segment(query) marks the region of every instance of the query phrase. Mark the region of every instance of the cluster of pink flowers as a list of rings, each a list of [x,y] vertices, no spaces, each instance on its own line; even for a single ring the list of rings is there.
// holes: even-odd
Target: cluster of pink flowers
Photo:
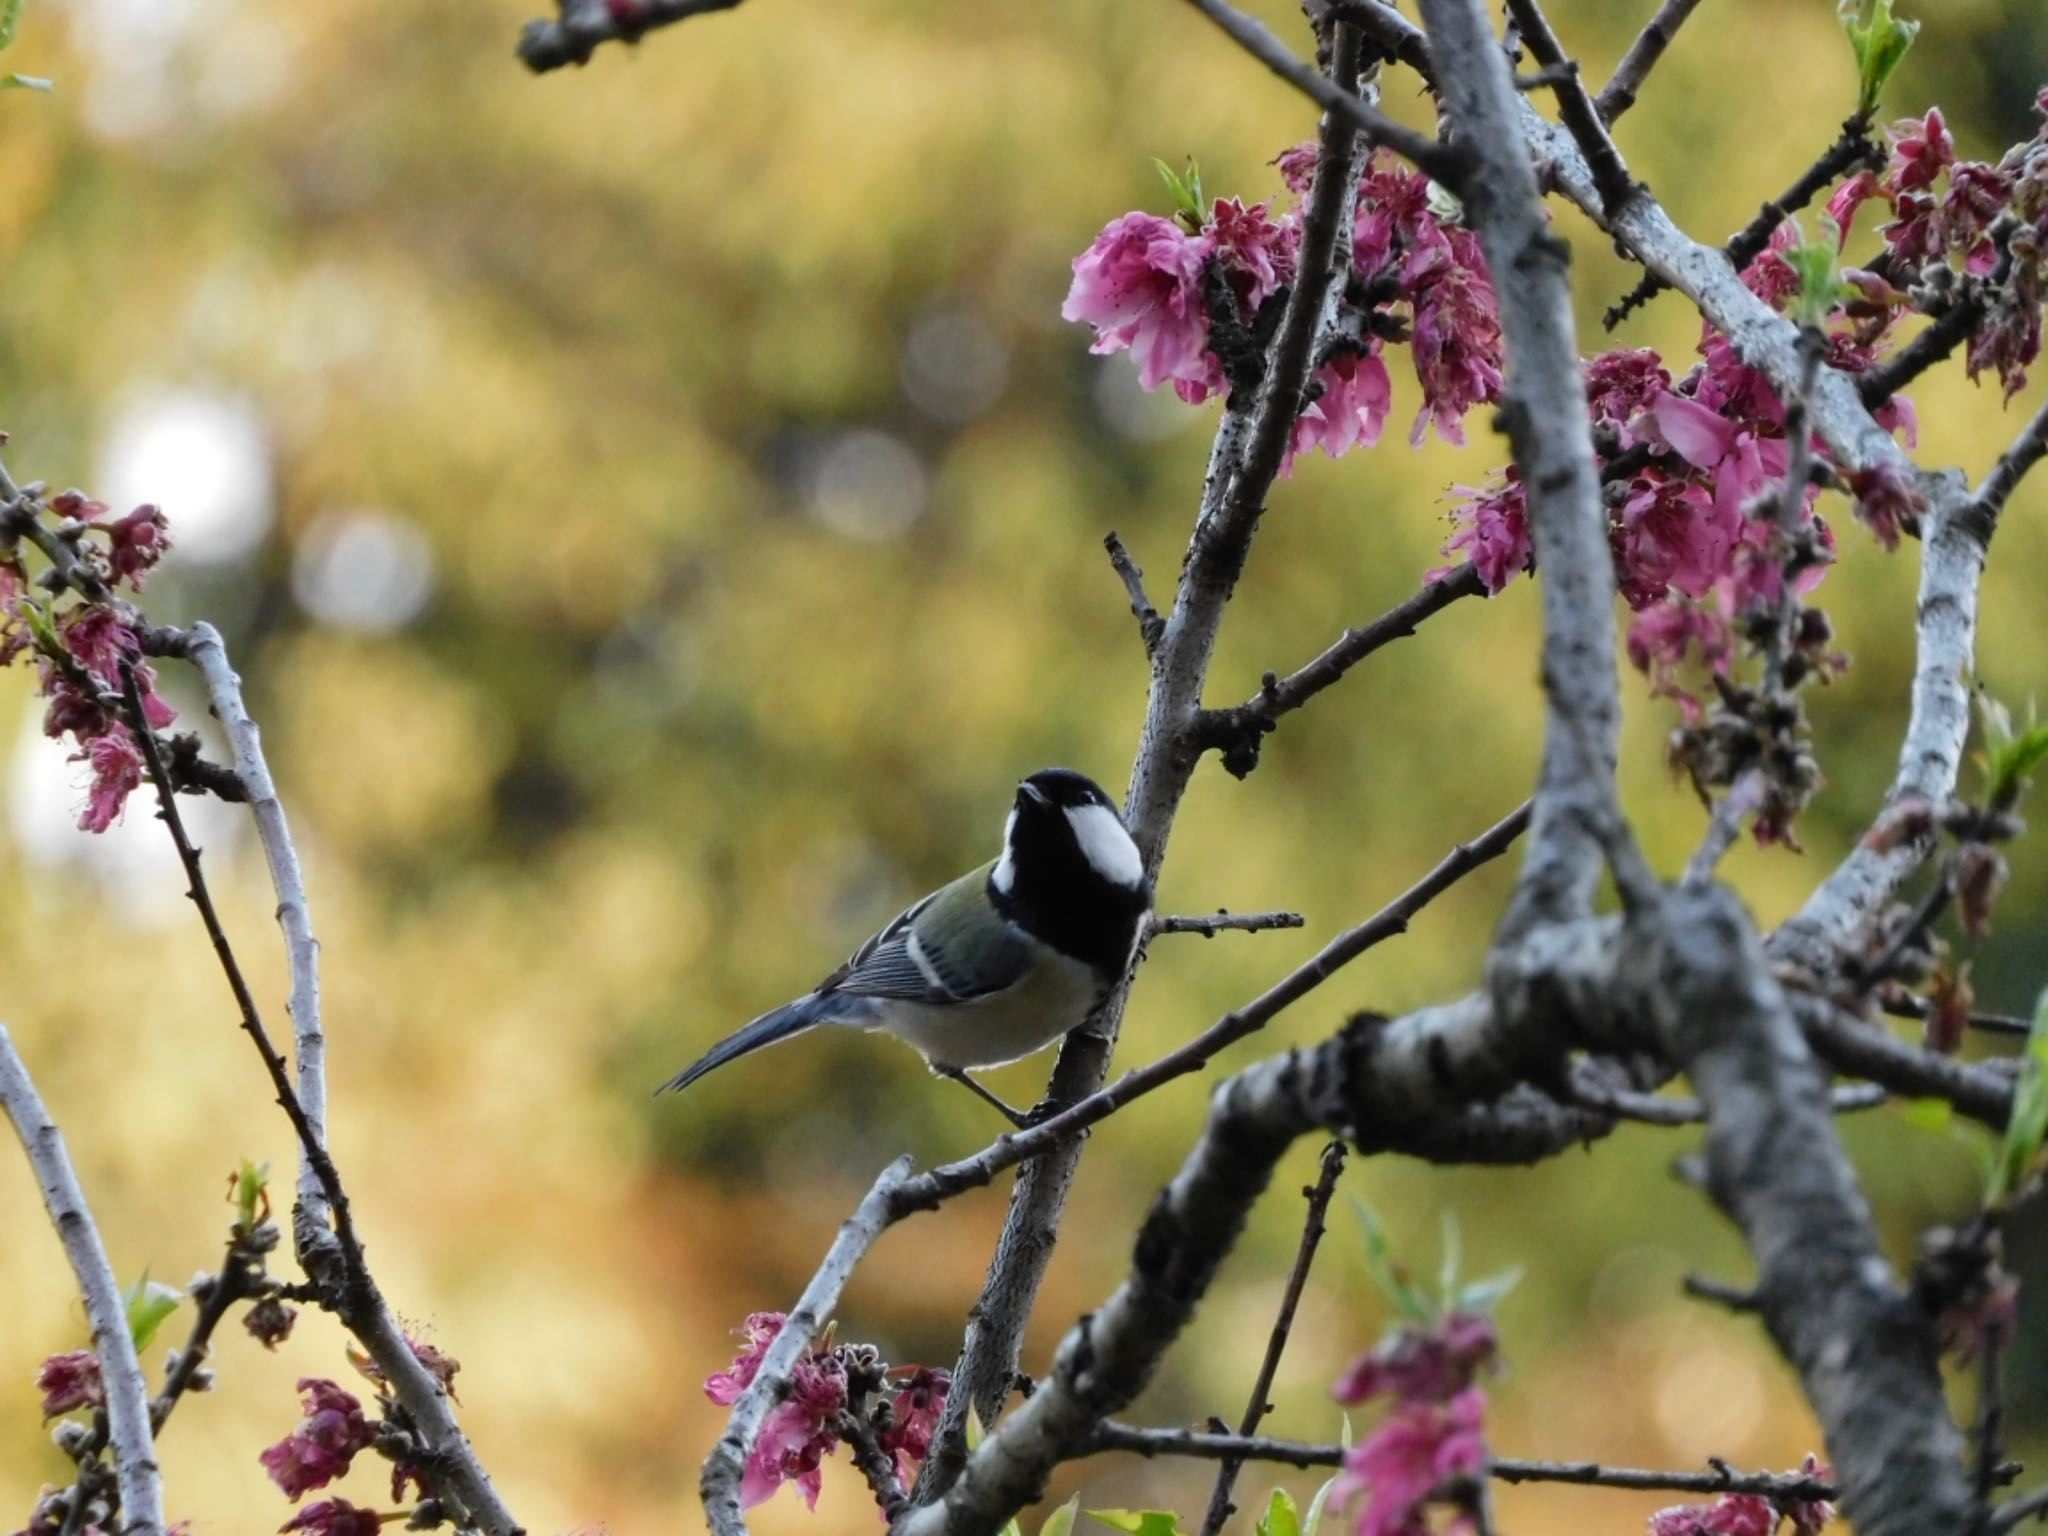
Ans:
[[[1333,457],[1377,442],[1391,405],[1391,381],[1382,351],[1388,337],[1408,339],[1424,402],[1410,435],[1418,444],[1431,423],[1447,441],[1463,442],[1462,420],[1470,408],[1496,399],[1501,385],[1501,334],[1493,291],[1475,237],[1432,204],[1430,182],[1378,151],[1360,181],[1353,227],[1350,297],[1370,304],[1370,310],[1344,304],[1336,331],[1348,340],[1319,366],[1291,438],[1289,459],[1313,446]],[[1217,199],[1206,213],[1177,221],[1137,211],[1113,220],[1073,263],[1074,277],[1061,314],[1094,327],[1096,354],[1130,351],[1146,391],[1170,383],[1183,400],[1196,404],[1230,387],[1217,336],[1218,323],[1256,331],[1261,306],[1293,282],[1299,258],[1301,207],[1274,214],[1271,204]],[[1298,200],[1307,191],[1317,158],[1314,144],[1290,150],[1276,161],[1281,179]]]
[[[144,780],[144,758],[121,712],[122,668],[131,668],[150,728],[168,727],[177,714],[157,693],[155,671],[142,659],[140,641],[110,603],[81,602],[58,614],[40,610],[33,616],[47,625],[39,642],[29,606],[35,601],[20,554],[0,558],[0,666],[33,649],[46,709],[43,729],[53,739],[70,738],[75,748],[71,761],[87,764],[91,778],[79,827],[102,833],[119,817],[127,798]],[[52,497],[47,508],[76,536],[66,536],[81,564],[102,582],[139,590],[171,544],[166,520],[157,506],[145,505],[114,519],[106,505],[71,490]],[[104,546],[86,540],[85,530],[102,535]]]
[[[1706,1505],[1681,1505],[1668,1507],[1650,1516],[1647,1525],[1648,1536],[1774,1536],[1781,1519],[1789,1519],[1795,1536],[1814,1536],[1834,1518],[1835,1507],[1831,1501],[1790,1499],[1780,1505],[1758,1494],[1727,1494]],[[1832,1471],[1809,1453],[1799,1472],[1809,1479],[1827,1480]]]
[[[743,1509],[763,1503],[785,1482],[793,1483],[812,1510],[822,1489],[822,1464],[840,1444],[842,1422],[851,1416],[875,1428],[878,1447],[893,1459],[898,1480],[908,1484],[927,1455],[951,1385],[949,1372],[915,1365],[891,1371],[870,1348],[817,1340],[796,1360],[787,1395],[764,1416],[743,1473],[739,1493]],[[785,1313],[752,1313],[735,1333],[743,1342],[728,1368],[714,1373],[703,1383],[706,1396],[721,1407],[734,1404],[759,1375],[765,1355],[786,1324]],[[892,1398],[870,1409],[869,1398],[893,1374],[904,1380]]]
[[[1392,1399],[1386,1418],[1350,1452],[1332,1495],[1337,1508],[1358,1510],[1357,1536],[1430,1536],[1427,1509],[1432,1502],[1450,1502],[1455,1509],[1447,1530],[1464,1533],[1477,1531],[1465,1485],[1482,1475],[1488,1458],[1484,1437],[1484,1393],[1475,1383],[1480,1373],[1495,1364],[1499,1335],[1487,1316],[1452,1310],[1427,1327],[1408,1324],[1391,1332],[1376,1348],[1352,1364],[1334,1390],[1338,1402],[1354,1406],[1384,1397]]]
[[[284,1493],[294,1500],[345,1475],[356,1455],[371,1446],[376,1435],[358,1399],[329,1379],[303,1378],[296,1384],[303,1397],[303,1419],[285,1439],[259,1453],[259,1461]]]
[[[306,1505],[279,1529],[281,1536],[290,1532],[304,1532],[314,1536],[377,1536],[383,1520],[378,1511],[357,1506],[342,1497]]]
[[[847,1376],[844,1362],[833,1349],[815,1344],[795,1364],[788,1396],[769,1411],[762,1421],[741,1481],[740,1503],[749,1509],[768,1499],[784,1481],[794,1482],[809,1508],[814,1508],[822,1486],[822,1463],[839,1444],[838,1420],[847,1400]],[[736,1333],[746,1342],[727,1370],[713,1374],[703,1385],[707,1398],[722,1406],[731,1406],[755,1379],[766,1352],[787,1322],[783,1313],[754,1313]]]

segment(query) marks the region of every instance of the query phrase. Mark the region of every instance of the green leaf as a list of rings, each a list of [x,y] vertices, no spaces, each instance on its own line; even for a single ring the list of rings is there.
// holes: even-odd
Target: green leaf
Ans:
[[[1980,688],[1977,694],[1980,727],[1984,744],[1979,760],[1985,776],[1985,798],[1988,805],[2001,810],[2011,810],[2028,787],[2028,776],[2048,758],[2048,725],[2037,722],[2031,702],[2025,730],[2015,730],[2010,710]]]
[[[24,7],[24,0],[0,0],[0,51],[11,46],[17,38]]]
[[[54,83],[48,78],[30,76],[18,73],[8,73],[0,76],[0,89],[22,89],[48,93],[54,91]]]
[[[1792,222],[1798,239],[1783,255],[1800,281],[1793,303],[1793,315],[1802,325],[1819,326],[1834,307],[1853,293],[1838,276],[1837,255],[1840,247],[1839,228],[1829,219],[1820,219],[1821,239],[1807,243],[1795,217]]]
[[[268,1162],[253,1163],[245,1158],[233,1178],[230,1197],[237,1210],[237,1228],[244,1233],[251,1232],[257,1223],[259,1205],[266,1215],[268,1211],[267,1188]]]
[[[1200,231],[1206,216],[1199,167],[1190,159],[1185,175],[1177,173],[1165,162],[1155,157],[1154,166],[1169,191],[1176,215],[1190,232]]]
[[[20,614],[27,625],[36,648],[41,653],[55,658],[67,655],[57,634],[53,615],[50,609],[32,600],[24,599],[18,605]]]
[[[1327,1479],[1320,1487],[1312,1500],[1302,1527],[1301,1536],[1316,1536],[1320,1521],[1332,1492],[1339,1479],[1340,1474]],[[1348,1449],[1348,1415],[1346,1440]]]
[[[1179,1536],[1179,1517],[1175,1512],[1153,1510],[1139,1511],[1111,1509],[1083,1511],[1089,1518],[1131,1536]]]
[[[1409,1278],[1404,1268],[1393,1258],[1391,1245],[1384,1228],[1371,1206],[1355,1193],[1351,1199],[1365,1233],[1367,1266],[1371,1279],[1402,1320],[1426,1327],[1436,1320],[1440,1310]]]
[[[1873,0],[1867,10],[1856,0],[1845,0],[1838,13],[1857,61],[1859,80],[1859,115],[1867,117],[1875,112],[1882,91],[1912,45],[1921,23],[1893,19],[1892,0]]]
[[[138,1353],[147,1347],[164,1321],[176,1310],[182,1299],[182,1292],[173,1287],[150,1281],[146,1269],[134,1285],[125,1293],[126,1319],[133,1343]]]
[[[1079,1511],[1080,1497],[1078,1493],[1048,1516],[1040,1528],[1039,1536],[1070,1536]]]
[[[1255,1536],[1300,1536],[1300,1516],[1295,1502],[1285,1489],[1276,1487],[1271,1494],[1266,1510],[1255,1525]]]
[[[1514,1265],[1491,1276],[1482,1278],[1446,1295],[1445,1302],[1451,1309],[1470,1314],[1489,1313],[1496,1304],[1518,1284],[1524,1273],[1523,1265]]]
[[[2048,1137],[2048,988],[2039,997],[2022,1059],[2021,1072],[2014,1091],[2012,1108],[1998,1158],[1992,1168],[1986,1195],[1987,1206],[2000,1207],[2021,1193],[2032,1177],[2044,1137]]]
[[[1461,1235],[1454,1210],[1447,1206],[1440,1211],[1441,1251],[1439,1293],[1447,1305],[1453,1304],[1453,1298],[1458,1294],[1457,1274],[1461,1260]]]

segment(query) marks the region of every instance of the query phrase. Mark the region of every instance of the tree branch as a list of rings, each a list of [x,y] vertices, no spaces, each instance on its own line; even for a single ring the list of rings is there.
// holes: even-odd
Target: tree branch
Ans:
[[[1106,535],[1104,543],[1113,567],[1122,581],[1129,598],[1132,613],[1139,625],[1141,637],[1148,660],[1156,659],[1165,623],[1150,600],[1143,585],[1143,575],[1116,532],[1112,531]]]
[[[0,1025],[0,1104],[18,1135],[38,1182],[46,1208],[78,1282],[105,1391],[107,1417],[125,1536],[162,1536],[164,1525],[160,1469],[156,1459],[147,1386],[130,1332],[121,1291],[67,1153],[61,1131],[50,1116],[4,1025]]]
[[[1700,0],[1665,0],[1631,45],[1607,84],[1598,95],[1595,104],[1601,118],[1610,125],[1633,105],[1645,80]]]
[[[524,24],[517,48],[518,57],[536,74],[587,62],[600,45],[613,41],[633,43],[649,32],[699,15],[736,8],[740,0],[586,0],[560,0],[560,15],[553,21],[533,20]]]
[[[1198,516],[1155,662],[1141,737],[1125,802],[1125,817],[1148,871],[1157,876],[1176,811],[1198,756],[1190,742],[1225,605],[1239,577],[1310,377],[1318,339],[1351,262],[1351,217],[1363,155],[1354,113],[1340,107],[1326,113],[1319,128],[1319,156],[1304,212],[1297,271],[1256,399],[1245,406],[1233,397],[1218,428]],[[948,1401],[912,1499],[925,1503],[944,1491],[965,1458],[965,1420],[970,1409],[993,1424],[1008,1396],[1022,1337],[1051,1253],[1081,1148],[1076,1141],[1031,1162],[1018,1179],[994,1259],[970,1318]],[[1102,1089],[1127,993],[1127,984],[1062,1045],[1046,1099],[1052,1105],[1073,1105]],[[1354,31],[1340,25],[1331,48],[1337,95],[1354,105],[1363,47]]]
[[[1301,913],[1286,911],[1235,914],[1220,909],[1217,914],[1204,916],[1155,916],[1148,922],[1148,936],[1197,933],[1207,938],[1226,931],[1260,932],[1281,929],[1297,929],[1306,925]]]
[[[1307,1201],[1303,1231],[1276,1319],[1238,1431],[1240,1437],[1252,1437],[1271,1405],[1268,1399],[1281,1356],[1284,1352],[1311,1265],[1325,1230],[1325,1214],[1345,1164],[1346,1146],[1342,1140],[1332,1140],[1322,1152],[1317,1182],[1303,1191]],[[1236,1508],[1230,1495],[1244,1459],[1226,1457],[1219,1470],[1199,1536],[1217,1536]]]
[[[1590,165],[1605,208],[1611,214],[1637,192],[1637,186],[1607,129],[1606,121],[1583,82],[1578,62],[1567,55],[1537,0],[1508,0],[1508,9],[1530,53],[1552,76],[1560,117]]]

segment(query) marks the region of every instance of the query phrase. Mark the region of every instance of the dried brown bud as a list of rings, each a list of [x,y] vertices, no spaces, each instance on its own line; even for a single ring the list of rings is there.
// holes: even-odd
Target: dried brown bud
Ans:
[[[1959,910],[1965,930],[1973,937],[1981,937],[1989,932],[1991,913],[2008,872],[2004,857],[1989,844],[1973,843],[1964,846],[1957,854],[1952,876]]]

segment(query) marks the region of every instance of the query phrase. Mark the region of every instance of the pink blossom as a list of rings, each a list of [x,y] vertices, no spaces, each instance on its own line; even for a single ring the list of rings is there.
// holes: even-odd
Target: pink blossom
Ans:
[[[809,1507],[814,1507],[822,1485],[821,1464],[838,1445],[837,1422],[846,1400],[847,1382],[845,1366],[835,1355],[812,1348],[795,1363],[789,1395],[765,1414],[742,1476],[740,1498],[743,1509],[766,1501],[784,1481],[794,1481]],[[764,1355],[787,1322],[782,1313],[751,1313],[737,1334],[747,1342],[727,1370],[708,1377],[703,1388],[712,1402],[730,1406],[757,1377]]]
[[[1889,132],[1893,145],[1893,158],[1884,178],[1887,188],[1895,193],[1928,189],[1955,160],[1954,145],[1939,107],[1930,109],[1923,119],[1905,119],[1895,123]]]
[[[1319,159],[1319,145],[1315,139],[1309,139],[1282,152],[1271,163],[1276,167],[1281,180],[1288,191],[1298,197],[1306,194],[1312,183],[1314,171]]]
[[[801,1357],[793,1373],[790,1396],[770,1410],[764,1418],[742,1476],[740,1494],[741,1508],[751,1508],[767,1500],[785,1480],[794,1482],[809,1508],[814,1509],[822,1486],[822,1463],[838,1445],[837,1422],[846,1400],[847,1381],[843,1363],[831,1353]]]
[[[1424,1505],[1448,1480],[1479,1475],[1488,1459],[1483,1436],[1484,1395],[1474,1387],[1445,1403],[1403,1402],[1349,1454],[1332,1495],[1338,1507],[1348,1510],[1363,1497],[1357,1528],[1358,1536],[1429,1536]]]
[[[1793,1523],[1797,1536],[1814,1536],[1835,1518],[1837,1511],[1833,1501],[1817,1499],[1813,1500],[1788,1500],[1783,1511]],[[1832,1483],[1834,1474],[1832,1468],[1812,1453],[1807,1453],[1800,1469],[1803,1475],[1818,1481]]]
[[[1411,443],[1419,445],[1428,426],[1433,423],[1440,438],[1463,445],[1462,417],[1474,406],[1497,399],[1502,383],[1502,343],[1495,298],[1474,238],[1467,230],[1451,230],[1443,247],[1418,253],[1403,273],[1415,315],[1410,350],[1425,402],[1411,431]]]
[[[1622,506],[1615,541],[1619,583],[1631,606],[1640,609],[1674,589],[1691,597],[1703,597],[1727,570],[1733,550],[1744,532],[1740,513],[1721,505],[1699,483],[1646,473],[1636,477]]]
[[[1208,318],[1202,290],[1204,265],[1213,243],[1208,236],[1192,236],[1170,220],[1134,211],[1110,223],[1073,263],[1074,278],[1061,312],[1065,320],[1089,323],[1097,332],[1091,351],[1100,355],[1128,349],[1139,368],[1139,384],[1148,392],[1169,381],[1193,404],[1221,386],[1220,367],[1208,352]]]
[[[279,1528],[280,1534],[292,1532],[307,1532],[314,1536],[376,1536],[382,1527],[379,1514],[375,1511],[353,1505],[345,1499],[337,1498],[308,1505],[299,1510],[287,1523]]]
[[[1712,1505],[1683,1505],[1667,1507],[1650,1515],[1647,1527],[1649,1536],[1772,1536],[1780,1519],[1778,1511],[1763,1496],[1748,1494],[1721,1495]]]
[[[918,1367],[892,1403],[890,1427],[879,1436],[880,1449],[895,1458],[899,1479],[908,1485],[929,1452],[931,1441],[951,1387],[950,1373],[944,1369]]]
[[[1492,1364],[1498,1347],[1498,1334],[1491,1319],[1482,1314],[1449,1312],[1428,1330],[1408,1324],[1390,1332],[1373,1350],[1354,1361],[1332,1392],[1337,1401],[1350,1407],[1388,1394],[1404,1401],[1443,1402],[1469,1389],[1480,1370]]]
[[[752,1382],[758,1373],[763,1356],[786,1322],[786,1315],[779,1312],[751,1313],[735,1335],[746,1340],[746,1347],[736,1354],[728,1370],[714,1373],[705,1380],[703,1391],[714,1404],[730,1407]]]
[[[1585,362],[1582,369],[1591,417],[1596,422],[1624,426],[1670,389],[1670,375],[1655,350],[1619,348],[1605,352]]]
[[[1672,598],[1642,610],[1632,619],[1625,642],[1631,663],[1651,679],[1655,693],[1675,698],[1689,718],[1696,712],[1696,701],[1676,685],[1675,678],[1689,651],[1696,647],[1701,661],[1716,671],[1724,671],[1733,659],[1734,637],[1727,619],[1688,599]]]
[[[1836,226],[1838,233],[1838,251],[1845,245],[1857,212],[1862,203],[1878,193],[1878,183],[1875,174],[1866,169],[1844,181],[1829,198],[1826,205],[1827,216]]]
[[[99,1362],[95,1353],[89,1350],[78,1350],[53,1355],[42,1362],[36,1377],[36,1386],[43,1394],[41,1408],[45,1419],[83,1407],[104,1405],[105,1400]]]
[[[119,519],[99,525],[109,537],[108,565],[114,580],[127,582],[139,592],[147,575],[171,547],[168,523],[159,507],[145,503]]]
[[[1373,446],[1378,440],[1391,404],[1391,382],[1376,342],[1370,352],[1341,355],[1323,366],[1314,378],[1321,391],[1301,412],[1294,425],[1286,470],[1290,472],[1293,457],[1313,447],[1336,459],[1355,446]]]
[[[330,1380],[305,1378],[297,1383],[303,1398],[303,1419],[287,1438],[261,1452],[258,1459],[283,1492],[293,1500],[346,1474],[355,1455],[373,1444],[374,1430],[364,1416],[359,1400]]]
[[[74,615],[61,629],[61,638],[68,653],[110,692],[118,695],[122,687],[122,664],[127,663],[133,670],[145,718],[152,729],[163,729],[176,720],[178,714],[155,693],[155,671],[142,659],[139,639],[108,607],[95,605],[73,610]]]
[[[94,833],[104,833],[119,816],[127,798],[142,782],[144,766],[143,756],[126,727],[116,727],[90,741],[83,752],[72,759],[87,761],[93,774],[87,802],[78,822],[80,829]]]
[[[1205,229],[1246,320],[1254,317],[1263,301],[1293,277],[1300,231],[1294,222],[1270,220],[1266,203],[1247,209],[1235,198],[1216,200]]]
[[[1489,596],[1497,594],[1514,576],[1530,568],[1534,557],[1527,520],[1525,495],[1517,473],[1511,467],[1503,483],[1483,491],[1461,486],[1452,488],[1470,498],[1453,509],[1452,518],[1458,529],[1443,548],[1444,555],[1471,559]]]
[[[69,732],[80,744],[102,734],[114,726],[113,719],[96,699],[79,688],[73,678],[45,661],[39,661],[40,690],[47,700],[43,726],[45,734],[52,739],[58,739]]]

